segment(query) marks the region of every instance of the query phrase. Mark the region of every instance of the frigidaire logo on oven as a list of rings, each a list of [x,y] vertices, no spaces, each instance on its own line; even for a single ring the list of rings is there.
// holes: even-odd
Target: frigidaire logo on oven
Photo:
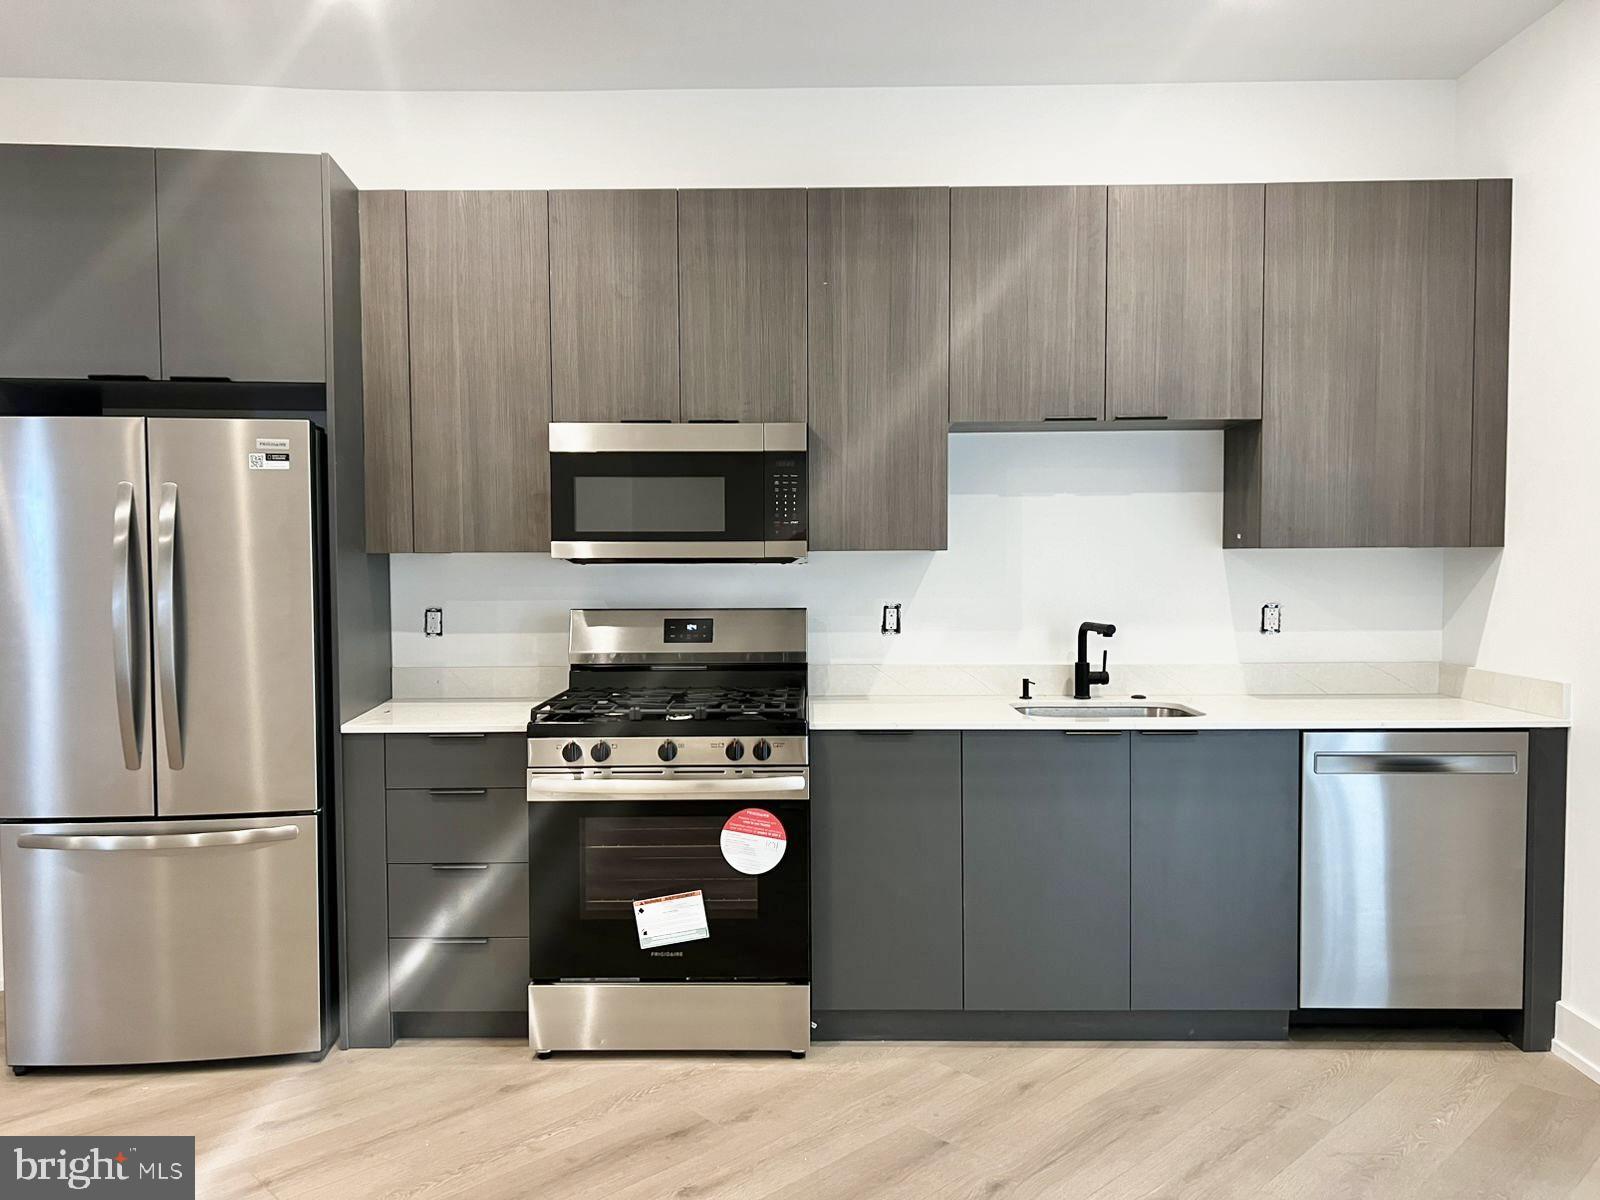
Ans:
[[[83,1193],[155,1198],[194,1197],[195,1138],[173,1136],[140,1138],[136,1142],[119,1139],[82,1137],[60,1138],[32,1136],[0,1139],[0,1161],[9,1167],[12,1186],[2,1189],[6,1195],[41,1197],[74,1195]]]
[[[654,950],[649,952],[651,957],[662,957],[683,958],[683,951],[668,951]]]

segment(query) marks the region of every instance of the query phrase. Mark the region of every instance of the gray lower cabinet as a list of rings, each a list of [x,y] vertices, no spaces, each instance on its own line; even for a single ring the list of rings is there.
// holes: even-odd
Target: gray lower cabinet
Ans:
[[[82,378],[93,374],[160,378],[161,350],[157,254],[155,151],[138,148],[0,145],[0,324],[0,378]]]
[[[545,192],[483,192],[409,192],[406,197],[409,315],[412,529],[415,552],[543,551],[549,548],[548,428],[550,419],[549,258]]]
[[[1130,1003],[1129,735],[1030,732],[965,733],[962,738],[962,813],[965,1009],[1011,1011],[1128,1010]]]
[[[1469,180],[1412,182],[1272,184],[1266,187],[1263,422],[1229,431],[1225,460],[1225,546],[1460,546],[1472,543],[1475,344],[1492,345],[1474,317],[1479,183]]]
[[[325,290],[323,255],[324,201],[323,160],[315,155],[160,149],[155,151],[160,289],[159,304],[163,377],[276,382],[321,382],[326,379]]]
[[[1179,186],[1117,186],[1109,189],[1105,360],[1107,416],[1114,420],[1161,419],[1213,422],[1261,419],[1264,188],[1260,184]]]
[[[1293,1010],[1298,998],[1299,734],[1292,731],[1255,732],[1135,733],[1132,737],[1132,1007],[1137,1010]]]
[[[550,261],[549,282],[554,420],[565,422],[609,422],[631,420],[679,420],[678,227],[677,192],[670,190],[598,190],[551,192],[549,214]]]
[[[950,196],[947,188],[883,188],[879,189],[819,189],[808,192],[808,244],[810,545],[813,550],[937,550],[947,545],[950,305]]]
[[[806,261],[806,195],[803,189],[715,189],[681,191],[677,193],[679,338],[681,354],[681,416],[684,421],[805,422],[807,410]]]
[[[530,918],[525,785],[526,738],[515,734],[471,735],[349,735],[343,739],[342,835],[340,839],[345,1040],[350,1046],[388,1046],[395,1040],[397,1014],[469,1014],[448,1026],[453,1033],[503,1033],[512,1014],[526,1010]]]
[[[950,422],[985,424],[1102,419],[1105,407],[1106,270],[1106,187],[960,187],[951,191],[950,334]]]
[[[839,1011],[927,1010],[952,1011],[962,1008],[961,739],[959,734],[824,732],[811,737],[813,1009]]]

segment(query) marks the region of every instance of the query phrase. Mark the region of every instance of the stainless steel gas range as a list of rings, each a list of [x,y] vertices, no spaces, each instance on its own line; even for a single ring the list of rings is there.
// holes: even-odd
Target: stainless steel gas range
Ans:
[[[530,960],[529,1023],[531,1047],[540,1058],[558,1050],[769,1050],[805,1054],[810,1032],[809,789],[806,713],[805,611],[798,609],[714,609],[706,610],[575,610],[570,616],[569,689],[532,710],[528,731]]]

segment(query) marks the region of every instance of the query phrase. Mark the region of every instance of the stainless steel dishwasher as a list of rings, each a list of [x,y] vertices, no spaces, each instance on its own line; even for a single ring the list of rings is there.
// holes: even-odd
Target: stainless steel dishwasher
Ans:
[[[1300,1004],[1304,1008],[1513,1009],[1522,1007],[1528,740],[1526,733],[1368,733],[1306,733],[1303,744],[1303,785]]]

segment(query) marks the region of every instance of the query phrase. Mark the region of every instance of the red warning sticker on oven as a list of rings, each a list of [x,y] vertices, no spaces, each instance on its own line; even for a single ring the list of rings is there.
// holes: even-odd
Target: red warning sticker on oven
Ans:
[[[781,821],[769,811],[758,808],[745,808],[732,815],[724,824],[720,838],[721,851],[726,862],[741,873],[753,875],[764,873],[774,868],[782,858],[787,848],[787,834]]]

